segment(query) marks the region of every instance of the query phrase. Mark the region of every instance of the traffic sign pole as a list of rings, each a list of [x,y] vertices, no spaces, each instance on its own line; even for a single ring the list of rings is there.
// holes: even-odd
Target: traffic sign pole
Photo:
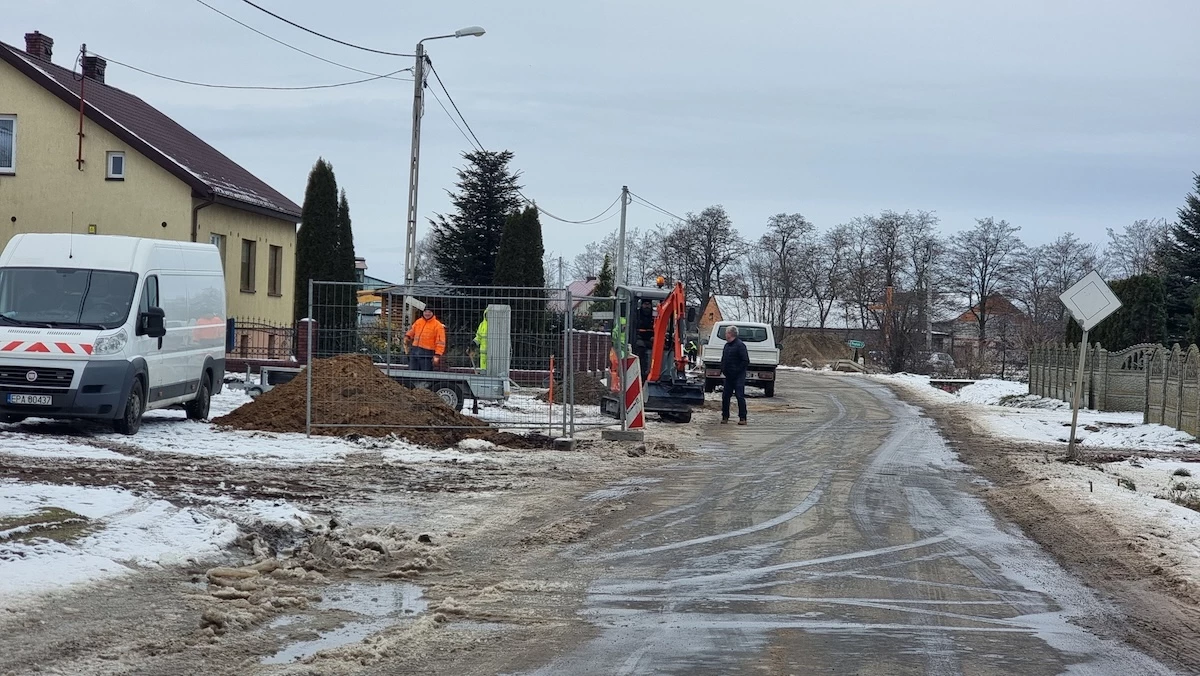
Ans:
[[[1072,419],[1068,450],[1068,460],[1079,460],[1076,444],[1076,436],[1078,413],[1081,401],[1081,395],[1088,341],[1089,330],[1083,330],[1079,362],[1076,375],[1072,406]]]

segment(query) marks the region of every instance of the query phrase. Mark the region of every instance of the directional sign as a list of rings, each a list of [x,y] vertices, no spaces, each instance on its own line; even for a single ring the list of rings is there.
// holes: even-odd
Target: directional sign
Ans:
[[[848,343],[849,346],[854,349],[860,349],[865,348],[866,345],[865,342],[857,340],[849,340]]]
[[[1120,301],[1097,271],[1093,271],[1060,296],[1060,299],[1083,329],[1088,331],[1122,306]]]

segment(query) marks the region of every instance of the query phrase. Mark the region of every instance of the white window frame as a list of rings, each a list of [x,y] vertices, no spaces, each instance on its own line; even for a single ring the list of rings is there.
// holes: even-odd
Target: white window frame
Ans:
[[[114,180],[123,181],[125,178],[127,165],[125,151],[108,151],[106,154],[106,180]],[[113,157],[121,157],[121,172],[118,174],[113,171]]]
[[[14,114],[0,114],[0,120],[12,120],[12,159],[11,166],[0,166],[0,174],[16,174],[17,144],[17,116]]]

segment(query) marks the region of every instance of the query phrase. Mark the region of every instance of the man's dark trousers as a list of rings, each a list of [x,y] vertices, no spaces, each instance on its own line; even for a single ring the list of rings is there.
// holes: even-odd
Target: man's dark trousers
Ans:
[[[730,416],[730,404],[731,396],[736,396],[738,407],[738,419],[743,421],[747,419],[747,408],[744,391],[746,380],[746,373],[742,372],[731,376],[726,376],[722,394],[722,419],[727,420]]]
[[[414,346],[410,348],[409,365],[409,370],[420,371],[433,371],[433,359],[435,354],[433,350],[420,347]]]

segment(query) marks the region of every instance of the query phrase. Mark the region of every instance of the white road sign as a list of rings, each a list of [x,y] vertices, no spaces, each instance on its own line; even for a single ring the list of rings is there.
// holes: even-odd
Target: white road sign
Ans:
[[[1060,299],[1083,329],[1087,331],[1121,307],[1121,303],[1097,271],[1092,271],[1060,296]]]

